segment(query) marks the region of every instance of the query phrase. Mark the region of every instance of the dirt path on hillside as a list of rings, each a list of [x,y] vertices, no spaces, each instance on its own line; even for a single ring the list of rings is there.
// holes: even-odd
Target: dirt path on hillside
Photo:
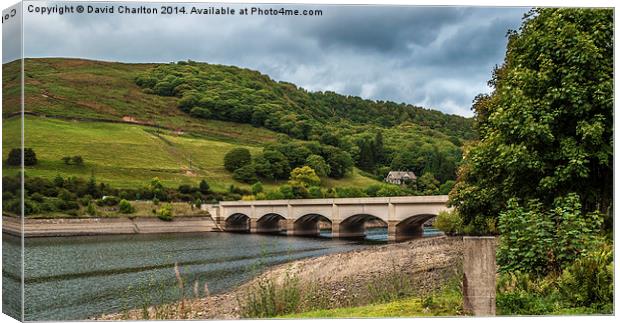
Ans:
[[[282,281],[287,275],[299,278],[300,282],[320,282],[322,293],[327,293],[330,299],[337,300],[367,287],[369,283],[382,278],[387,272],[396,271],[410,275],[418,292],[422,294],[438,289],[450,277],[457,273],[462,263],[462,239],[442,236],[389,245],[375,246],[348,252],[295,261],[273,267],[257,277],[228,293],[215,295],[207,298],[202,298],[184,301],[183,309],[184,315],[175,314],[181,306],[177,303],[168,305],[166,319],[239,319],[239,300],[244,299],[245,293],[263,279]],[[142,319],[142,310],[132,310],[128,313],[104,315],[97,320]],[[154,318],[155,309],[151,308],[151,312]]]

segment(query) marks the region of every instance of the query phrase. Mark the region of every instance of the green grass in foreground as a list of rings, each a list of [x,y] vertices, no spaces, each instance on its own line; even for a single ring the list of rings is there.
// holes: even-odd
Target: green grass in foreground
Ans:
[[[343,308],[324,310],[319,310],[302,313],[292,314],[281,317],[284,318],[370,318],[393,317],[413,317],[436,316],[456,316],[460,314],[458,311],[448,308],[431,308],[423,306],[423,300],[419,298],[410,298],[383,304],[376,304],[357,307]]]
[[[158,136],[152,128],[136,125],[96,122],[79,122],[29,116],[25,120],[25,146],[35,150],[39,163],[33,167],[26,167],[26,174],[52,179],[59,174],[65,177],[72,176],[87,178],[94,172],[97,179],[118,188],[133,188],[145,186],[153,177],[158,177],[167,187],[177,187],[181,184],[198,184],[200,180],[206,179],[214,190],[224,191],[232,184],[242,187],[250,187],[232,179],[232,174],[225,170],[223,166],[224,154],[236,147],[246,147],[253,155],[262,151],[259,146],[241,143],[234,143],[212,139],[198,138],[186,135],[175,136],[168,131],[163,131]],[[20,137],[12,135],[19,132],[20,121],[17,117],[3,120],[3,161],[12,148],[20,147]],[[360,175],[356,169],[351,175],[339,180],[329,179],[325,180],[324,186],[367,186],[378,181]],[[86,163],[82,166],[67,165],[62,162],[62,156],[81,155]],[[8,167],[5,162],[3,170],[5,176],[14,174],[18,171],[18,167]],[[272,189],[286,181],[264,183],[265,189]]]

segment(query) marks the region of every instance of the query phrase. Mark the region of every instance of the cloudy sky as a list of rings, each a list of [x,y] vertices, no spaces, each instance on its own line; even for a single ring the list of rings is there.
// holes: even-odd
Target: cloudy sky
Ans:
[[[81,14],[45,15],[24,11],[24,52],[26,57],[75,57],[126,62],[167,62],[189,59],[256,69],[276,80],[289,81],[309,90],[329,90],[370,99],[411,103],[449,113],[471,116],[470,106],[475,94],[488,91],[486,83],[494,66],[501,63],[505,52],[506,32],[510,29],[517,29],[527,8],[334,6],[276,5],[292,9],[322,9],[321,17],[172,15]],[[257,5],[227,5],[238,9]],[[208,8],[210,4],[194,4],[198,8]],[[131,7],[139,7],[137,3],[126,3]],[[115,8],[124,3],[115,2]],[[153,9],[161,6],[149,4]]]

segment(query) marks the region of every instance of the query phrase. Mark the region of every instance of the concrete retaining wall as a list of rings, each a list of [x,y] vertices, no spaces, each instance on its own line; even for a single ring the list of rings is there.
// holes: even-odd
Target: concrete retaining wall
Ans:
[[[220,231],[218,227],[211,217],[175,217],[173,221],[167,222],[154,217],[137,217],[133,219],[125,218],[95,218],[73,219],[66,218],[58,219],[26,219],[24,225],[24,236],[29,237],[64,236],[119,234],[158,233],[183,233]],[[2,228],[3,232],[15,235],[20,235],[20,219],[18,218],[3,216],[3,223]]]

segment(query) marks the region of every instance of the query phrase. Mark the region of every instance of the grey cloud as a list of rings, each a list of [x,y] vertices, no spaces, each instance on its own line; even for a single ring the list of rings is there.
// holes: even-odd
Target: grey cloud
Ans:
[[[352,46],[360,49],[386,52],[406,50],[408,46],[413,44],[421,46],[427,45],[435,39],[444,24],[454,24],[470,10],[466,8],[453,8],[449,9],[434,7],[420,7],[413,9],[409,7],[395,6],[360,6],[340,7],[335,10],[330,10],[330,16],[338,17],[322,24],[306,26],[302,31],[306,32],[311,37],[317,38],[324,47],[345,47]]]

